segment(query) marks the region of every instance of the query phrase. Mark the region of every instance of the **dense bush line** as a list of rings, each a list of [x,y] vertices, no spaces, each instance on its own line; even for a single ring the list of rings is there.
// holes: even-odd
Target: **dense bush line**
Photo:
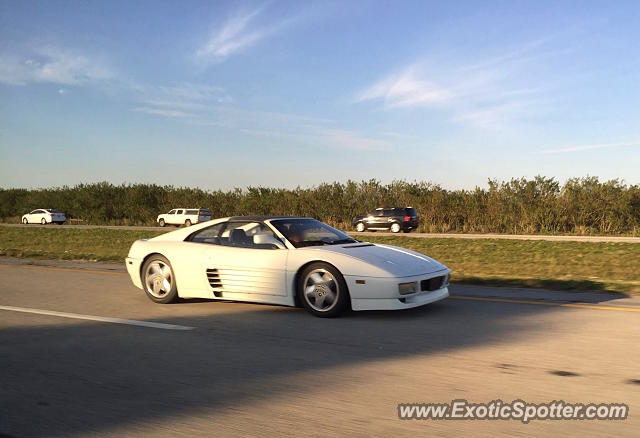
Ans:
[[[380,206],[412,206],[417,208],[421,219],[421,231],[432,232],[524,233],[619,234],[640,235],[640,186],[625,184],[617,180],[601,182],[595,177],[569,179],[562,187],[555,179],[538,176],[533,179],[513,179],[507,182],[489,181],[488,187],[471,190],[448,190],[428,182],[395,181],[389,184],[382,184],[376,180],[325,184],[310,188],[285,189],[258,187],[225,191],[206,191],[198,189],[143,184],[113,185],[108,183],[82,184],[76,186],[33,190],[17,189],[0,189],[0,218],[5,221],[19,221],[19,216],[35,208],[57,208],[66,212],[68,216],[92,224],[153,224],[157,215],[176,207],[209,207],[215,217],[250,214],[272,214],[312,216],[341,227],[350,227],[352,217]]]

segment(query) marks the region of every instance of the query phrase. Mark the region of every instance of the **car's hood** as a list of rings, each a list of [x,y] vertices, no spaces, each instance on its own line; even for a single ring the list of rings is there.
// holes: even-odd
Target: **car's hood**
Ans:
[[[447,267],[435,260],[422,254],[404,248],[387,245],[380,245],[362,242],[355,244],[325,246],[321,247],[322,250],[340,253],[373,265],[383,270],[388,272],[392,275],[401,277],[406,276],[419,275],[447,269]]]

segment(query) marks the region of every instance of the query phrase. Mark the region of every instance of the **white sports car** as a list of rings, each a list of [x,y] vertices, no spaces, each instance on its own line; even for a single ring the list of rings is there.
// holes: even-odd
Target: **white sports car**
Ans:
[[[145,291],[150,299],[158,303],[169,303],[179,298],[202,298],[267,303],[291,306],[302,305],[312,314],[323,317],[337,316],[348,308],[355,310],[386,310],[410,308],[447,298],[450,271],[446,266],[422,254],[399,247],[361,242],[315,219],[298,217],[257,217],[253,216],[218,219],[144,240],[134,242],[126,259],[126,266],[134,284]]]

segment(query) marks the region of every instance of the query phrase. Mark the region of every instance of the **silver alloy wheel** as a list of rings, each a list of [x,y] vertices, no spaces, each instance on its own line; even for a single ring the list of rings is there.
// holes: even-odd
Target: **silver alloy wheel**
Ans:
[[[391,226],[391,231],[394,233],[398,233],[400,230],[400,225],[397,223],[393,223]]]
[[[164,219],[160,219],[159,222],[160,227],[164,227],[165,226],[165,222]]]
[[[321,312],[325,312],[330,310],[337,304],[340,291],[337,279],[327,269],[315,269],[308,273],[303,283],[304,287],[304,298],[309,306],[315,310]]]
[[[46,225],[46,221],[43,217],[41,220],[41,223],[42,225]]]
[[[154,260],[147,268],[145,274],[145,283],[147,292],[157,298],[164,298],[172,289],[173,278],[171,272],[171,268],[163,262],[159,260]]]
[[[361,222],[359,222],[356,226],[356,231],[361,232],[363,232],[365,227],[364,228],[364,224]]]
[[[24,218],[23,220],[23,224],[28,224],[28,222],[27,218]]]

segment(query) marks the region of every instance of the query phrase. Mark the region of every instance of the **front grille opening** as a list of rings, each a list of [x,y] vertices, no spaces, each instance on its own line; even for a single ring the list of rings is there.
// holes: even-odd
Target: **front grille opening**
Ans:
[[[434,277],[429,279],[422,280],[420,283],[421,287],[421,291],[434,291],[442,288],[446,277],[444,274],[443,276]]]
[[[207,278],[209,283],[212,288],[222,288],[222,284],[219,273],[217,269],[207,269],[206,272]]]

